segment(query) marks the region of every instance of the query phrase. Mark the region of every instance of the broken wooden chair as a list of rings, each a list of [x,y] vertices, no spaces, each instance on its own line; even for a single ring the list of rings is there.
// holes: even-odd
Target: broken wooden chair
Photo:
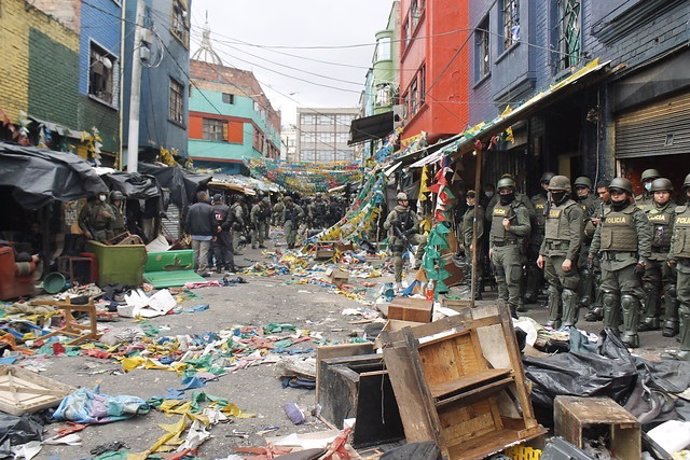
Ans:
[[[93,299],[89,298],[86,304],[73,304],[69,298],[64,301],[42,300],[32,302],[32,305],[40,304],[53,306],[61,310],[64,318],[64,325],[56,330],[46,335],[40,337],[41,340],[60,335],[65,335],[71,337],[75,338],[66,344],[68,345],[77,345],[89,340],[98,340],[100,337],[97,327],[97,313]],[[88,314],[89,320],[89,325],[84,325],[78,323],[73,314],[75,312],[84,312]]]

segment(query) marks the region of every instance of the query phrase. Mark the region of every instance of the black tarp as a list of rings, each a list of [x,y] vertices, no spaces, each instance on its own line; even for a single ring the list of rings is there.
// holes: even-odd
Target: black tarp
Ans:
[[[176,205],[179,209],[183,209],[194,201],[194,196],[198,189],[205,188],[206,184],[211,180],[212,176],[203,174],[192,173],[180,167],[174,167],[162,166],[139,162],[138,167],[139,172],[151,175],[156,177],[161,187],[168,189],[170,193],[170,201]]]
[[[156,177],[146,174],[122,172],[116,172],[102,176],[105,181],[110,187],[110,189],[119,191],[128,199],[146,199],[159,197],[162,195],[160,186]]]
[[[108,192],[108,187],[98,175],[91,165],[75,154],[39,149],[35,147],[26,147],[0,142],[0,186],[6,186],[13,187],[13,197],[21,206],[27,209],[38,209],[56,200],[64,202],[79,199],[100,192]]]

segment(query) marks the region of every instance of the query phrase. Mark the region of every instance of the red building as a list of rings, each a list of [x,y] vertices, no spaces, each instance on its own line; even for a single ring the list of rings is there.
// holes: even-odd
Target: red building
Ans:
[[[417,135],[422,131],[427,131],[429,144],[441,138],[456,134],[464,130],[469,120],[468,98],[469,88],[468,64],[471,36],[469,29],[468,0],[401,0],[400,75],[400,102],[403,106],[403,139]]]

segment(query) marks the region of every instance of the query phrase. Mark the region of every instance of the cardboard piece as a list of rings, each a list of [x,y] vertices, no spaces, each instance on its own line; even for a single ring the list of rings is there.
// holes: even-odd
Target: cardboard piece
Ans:
[[[349,279],[349,272],[344,270],[334,268],[330,268],[324,273],[329,280],[329,281],[337,286],[347,283]]]

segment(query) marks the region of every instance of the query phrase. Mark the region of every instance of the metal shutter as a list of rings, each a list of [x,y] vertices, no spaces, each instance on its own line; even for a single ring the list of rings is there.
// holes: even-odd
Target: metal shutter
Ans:
[[[165,213],[167,217],[160,220],[163,228],[163,232],[174,240],[179,239],[180,233],[180,215],[178,207],[174,204],[170,203]]]
[[[650,156],[690,153],[690,93],[688,93],[648,105],[638,110],[616,117],[616,157],[620,159]]]

